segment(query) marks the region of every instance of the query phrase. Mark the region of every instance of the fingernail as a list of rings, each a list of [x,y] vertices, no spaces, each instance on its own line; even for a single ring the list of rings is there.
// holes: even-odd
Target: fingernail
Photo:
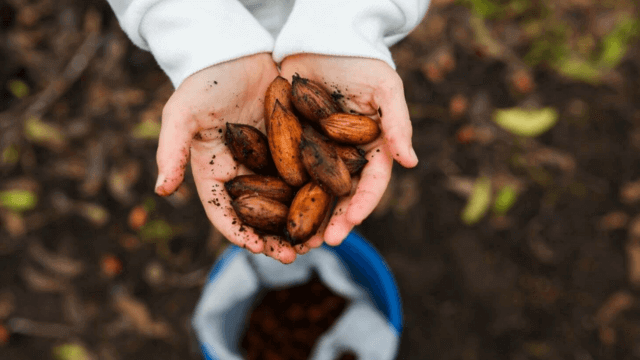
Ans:
[[[163,174],[159,174],[157,181],[155,185],[155,191],[157,192],[159,187],[163,184],[165,180],[165,176]]]

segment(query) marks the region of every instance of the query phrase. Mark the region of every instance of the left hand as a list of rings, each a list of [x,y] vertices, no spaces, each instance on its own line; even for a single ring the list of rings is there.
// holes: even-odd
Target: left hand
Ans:
[[[338,101],[344,112],[354,111],[380,121],[383,135],[373,142],[362,147],[366,152],[367,163],[363,169],[359,179],[354,177],[355,191],[351,195],[340,199],[333,213],[323,229],[306,242],[304,247],[296,246],[296,250],[300,255],[312,248],[319,247],[323,241],[332,246],[337,246],[345,239],[354,226],[360,224],[377,206],[390,180],[393,162],[395,160],[405,167],[410,168],[417,166],[418,160],[412,145],[412,127],[404,94],[403,83],[396,71],[383,61],[374,59],[306,54],[301,54],[285,57],[280,66],[282,76],[291,81],[294,73],[323,85],[330,94],[337,91],[344,96]]]

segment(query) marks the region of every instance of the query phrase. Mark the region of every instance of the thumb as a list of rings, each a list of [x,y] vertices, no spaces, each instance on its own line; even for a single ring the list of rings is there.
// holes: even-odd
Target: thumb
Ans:
[[[412,126],[401,82],[399,84],[388,88],[380,89],[377,94],[375,101],[378,106],[378,111],[381,121],[381,125],[384,137],[393,158],[403,166],[409,168],[415,167],[418,163],[418,159],[412,144]]]
[[[159,137],[159,143],[156,158],[158,169],[158,178],[155,187],[155,191],[158,195],[167,196],[171,194],[179,187],[183,180],[184,176],[184,172],[189,159],[189,152],[192,139],[198,130],[197,123],[190,112],[171,108],[171,104],[167,104],[163,112],[161,129]]]

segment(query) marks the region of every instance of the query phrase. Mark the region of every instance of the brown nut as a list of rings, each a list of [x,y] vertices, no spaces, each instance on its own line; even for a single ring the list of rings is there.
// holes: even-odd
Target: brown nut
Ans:
[[[263,175],[240,175],[229,181],[224,184],[225,188],[231,197],[234,199],[247,194],[255,194],[278,201],[278,202],[287,203],[291,201],[293,197],[293,189],[285,182],[281,179],[276,177]]]
[[[333,197],[319,185],[314,182],[309,182],[298,191],[291,204],[287,218],[286,231],[287,238],[293,246],[304,242],[318,230],[328,211]]]
[[[351,177],[347,168],[343,161],[338,156],[334,148],[328,144],[303,137],[300,147],[303,162],[307,171],[315,181],[323,186],[334,195],[339,197],[348,195],[351,190]]]
[[[264,170],[268,168],[271,162],[267,137],[255,127],[249,125],[226,123],[225,141],[235,159],[249,168],[253,170]]]
[[[269,147],[272,155],[273,161],[279,173],[285,182],[294,187],[302,186],[309,178],[302,161],[299,148],[302,137],[302,129],[301,125],[293,113],[287,110],[276,99],[276,104],[267,131]]]
[[[365,157],[365,151],[356,147],[349,145],[341,145],[331,140],[324,135],[318,132],[310,125],[306,123],[302,123],[303,130],[303,134],[305,138],[313,140],[317,142],[323,142],[328,144],[335,149],[336,153],[344,162],[350,174],[357,174],[364,166],[368,161]]]
[[[296,74],[292,79],[292,98],[293,104],[298,111],[307,119],[314,122],[318,122],[319,120],[339,111],[339,108],[329,93],[322,88],[319,84],[311,80],[303,78]]]
[[[281,231],[287,219],[288,209],[286,205],[271,199],[254,194],[248,194],[240,197],[232,201],[231,204],[236,213],[245,224],[264,231],[273,233],[277,233]]]
[[[354,146],[334,144],[334,147],[338,155],[343,161],[347,167],[351,175],[357,174],[369,161],[365,158],[365,151]]]
[[[377,122],[366,116],[353,114],[337,113],[320,120],[320,125],[324,133],[331,139],[337,142],[345,144],[358,145],[368,144],[377,138],[380,134],[381,130]]]
[[[269,86],[265,95],[264,110],[264,117],[266,128],[269,126],[269,120],[274,110],[276,101],[280,102],[282,106],[291,111],[293,110],[292,99],[292,85],[284,78],[278,75]]]

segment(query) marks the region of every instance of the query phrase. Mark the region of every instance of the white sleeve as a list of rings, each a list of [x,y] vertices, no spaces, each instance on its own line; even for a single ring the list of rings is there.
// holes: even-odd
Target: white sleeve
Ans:
[[[275,62],[280,63],[286,56],[302,53],[311,53],[329,55],[365,57],[383,60],[396,69],[388,47],[399,41],[418,25],[425,15],[429,5],[430,0],[296,0],[289,18],[276,39],[273,55]]]
[[[107,0],[112,8],[123,30],[135,45],[152,53],[159,65],[169,77],[176,88],[190,75],[212,65],[250,55],[273,51],[274,39],[238,0]]]

